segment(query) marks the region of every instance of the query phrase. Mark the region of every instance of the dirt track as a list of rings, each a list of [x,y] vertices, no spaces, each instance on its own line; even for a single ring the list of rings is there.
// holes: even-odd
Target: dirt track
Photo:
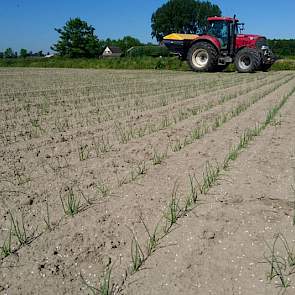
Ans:
[[[98,287],[105,271],[111,266],[111,282],[114,286],[114,293],[133,294],[277,294],[281,289],[275,286],[275,279],[269,284],[266,275],[271,266],[264,262],[268,252],[267,243],[272,244],[274,234],[281,232],[290,245],[294,245],[293,219],[294,195],[290,186],[294,184],[295,150],[295,72],[276,72],[241,75],[234,73],[206,74],[142,71],[44,70],[0,69],[1,125],[0,246],[6,243],[12,227],[12,254],[0,259],[0,294],[91,294],[86,284]],[[274,119],[249,143],[219,176],[206,195],[199,192],[197,201],[184,213],[182,209],[190,191],[189,176],[201,184],[206,165],[221,165],[231,149],[238,144],[245,130],[264,123],[268,111],[280,103],[286,95],[286,101]],[[165,226],[169,220],[166,214],[174,187],[180,216],[166,233]],[[21,212],[24,216],[27,239],[21,246],[11,224],[11,216],[21,222]],[[137,271],[130,271],[132,245],[140,245],[144,261]],[[61,200],[66,203],[70,195],[80,201],[77,214],[72,217],[64,213]],[[148,236],[143,222],[151,232],[157,225],[157,244],[150,256],[146,248]],[[286,292],[293,293],[292,275],[284,275],[292,281]],[[278,245],[280,252],[284,251],[282,245]]]

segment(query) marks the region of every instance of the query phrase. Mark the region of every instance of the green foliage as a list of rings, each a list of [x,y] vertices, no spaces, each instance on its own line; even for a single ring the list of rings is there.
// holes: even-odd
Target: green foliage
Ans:
[[[113,59],[83,58],[77,58],[75,59],[56,56],[58,57],[46,58],[31,58],[29,57],[25,59],[4,59],[0,60],[0,67],[32,67],[55,68],[83,68],[106,69],[154,69],[177,70],[188,70],[188,65],[184,62],[175,57],[165,57],[161,58],[147,57],[126,57]]]
[[[4,58],[11,58],[15,57],[15,55],[12,49],[13,48],[7,48],[4,52]]]
[[[134,235],[133,238],[131,242],[131,254],[132,260],[131,269],[131,273],[134,273],[138,271],[144,262],[145,259],[144,254],[138,241],[136,237]]]
[[[17,239],[19,243],[19,246],[22,246],[29,243],[31,241],[32,237],[28,235],[27,228],[26,230],[24,219],[24,215],[22,211],[21,217],[22,218],[18,219],[9,211],[11,222],[12,233]],[[9,242],[11,245],[11,238],[10,236],[10,242]]]
[[[8,237],[4,241],[2,246],[0,246],[1,251],[0,252],[2,257],[6,257],[12,254],[12,231],[10,228]]]
[[[169,56],[169,52],[167,48],[165,47],[154,45],[148,45],[144,46],[140,46],[134,47],[128,52],[128,56],[135,57],[149,56],[156,57],[161,57],[159,56],[165,57]]]
[[[85,21],[78,18],[68,20],[64,27],[60,29],[54,29],[60,34],[58,42],[51,47],[51,49],[57,52],[61,56],[65,56],[74,58],[83,57],[93,57],[97,56],[101,50],[98,38],[94,34],[95,29]]]
[[[81,207],[80,205],[80,201],[79,199],[74,192],[73,188],[72,187],[68,187],[67,189],[67,193],[64,201],[63,198],[60,193],[60,198],[64,213],[69,216],[73,217],[74,215],[78,214]]]
[[[267,254],[265,254],[265,262],[269,264],[270,270],[267,275],[267,280],[271,281],[275,280],[276,287],[281,289],[278,294],[285,294],[287,288],[291,287],[291,281],[290,277],[295,271],[295,255],[293,252],[293,248],[289,243],[284,235],[279,233],[274,236],[274,240],[272,244],[267,244],[268,250],[269,250]]]
[[[24,58],[28,56],[28,51],[26,49],[22,48],[20,51],[19,57],[20,56],[22,58]]]
[[[280,39],[282,40],[276,39],[272,39],[274,40],[268,40],[268,42],[273,51],[276,55],[280,57],[287,56],[294,56],[295,54],[295,39],[285,40],[287,39]]]
[[[283,70],[295,70],[295,60],[289,59],[283,59],[278,61],[272,66],[272,68],[271,69],[276,71]]]
[[[205,29],[207,22],[207,16],[221,16],[221,11],[218,5],[212,5],[209,1],[201,2],[203,1],[187,0],[170,0],[162,6],[153,13],[151,21],[152,23],[152,37],[156,37],[158,41],[162,40],[164,36],[174,32],[175,33],[196,33]]]

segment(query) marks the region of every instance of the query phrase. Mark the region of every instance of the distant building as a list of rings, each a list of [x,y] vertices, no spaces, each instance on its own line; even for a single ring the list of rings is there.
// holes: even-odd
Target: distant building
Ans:
[[[107,46],[103,52],[102,55],[104,57],[120,57],[122,54],[122,52],[120,48],[115,46]]]

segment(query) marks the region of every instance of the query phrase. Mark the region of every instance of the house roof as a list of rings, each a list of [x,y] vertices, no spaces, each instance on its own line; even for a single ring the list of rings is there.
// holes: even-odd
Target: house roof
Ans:
[[[122,53],[121,49],[119,47],[115,46],[108,46],[105,48],[109,48],[112,53]]]

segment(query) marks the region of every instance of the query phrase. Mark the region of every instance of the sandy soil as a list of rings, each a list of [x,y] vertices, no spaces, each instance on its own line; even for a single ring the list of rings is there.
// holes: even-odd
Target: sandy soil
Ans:
[[[87,285],[99,288],[106,270],[111,269],[112,294],[278,294],[282,289],[275,284],[281,282],[277,276],[270,282],[266,279],[271,266],[265,261],[269,254],[268,245],[273,245],[274,235],[280,233],[293,248],[295,242],[293,222],[294,195],[291,187],[295,182],[295,117],[295,72],[276,72],[241,75],[235,73],[203,74],[149,71],[42,70],[38,69],[0,69],[1,100],[0,227],[0,294],[93,294]],[[164,217],[174,187],[179,208],[183,205],[190,190],[189,175],[201,182],[207,163],[222,163],[231,148],[237,144],[246,129],[263,123],[269,110],[280,103],[286,95],[287,99],[274,120],[250,143],[218,178],[207,194],[199,193],[198,200],[191,210],[182,215],[165,235],[161,234],[168,220]],[[132,271],[132,257],[131,248],[139,244],[144,261],[136,271]],[[62,202],[66,204],[70,197],[80,203],[75,214],[69,217],[63,210]],[[157,244],[151,254],[146,248],[148,236],[145,224],[151,233],[157,227]],[[293,294],[293,275],[286,270],[283,276],[291,281],[286,294]],[[18,221],[24,242],[20,243],[12,220]],[[11,254],[6,256],[3,251],[9,240],[11,231]],[[276,251],[286,257],[284,245],[278,241]],[[191,135],[197,130],[203,130],[202,137],[191,139]],[[159,163],[154,163],[157,155],[163,156]],[[122,142],[122,134],[128,138]]]

